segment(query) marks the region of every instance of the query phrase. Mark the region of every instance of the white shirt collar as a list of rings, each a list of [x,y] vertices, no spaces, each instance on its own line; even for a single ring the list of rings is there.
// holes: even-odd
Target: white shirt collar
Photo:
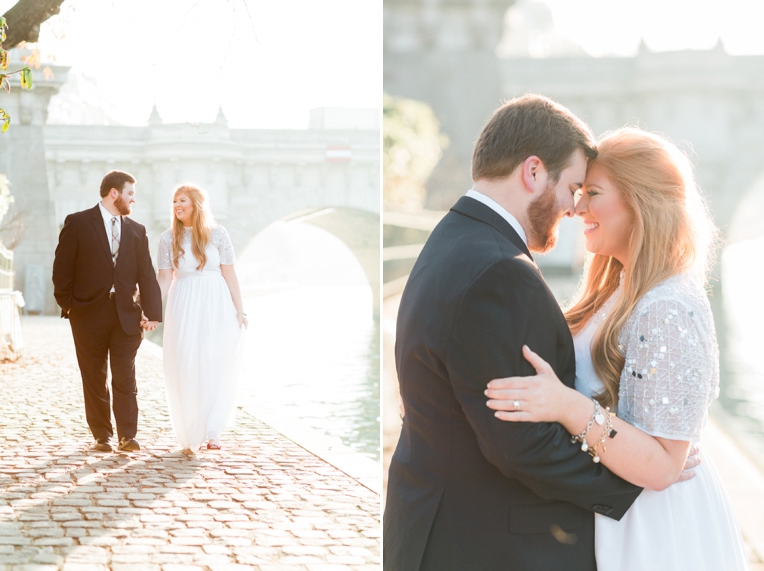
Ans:
[[[491,198],[473,189],[467,191],[466,196],[474,199],[482,203],[492,209],[508,222],[527,246],[527,242],[526,233],[516,218],[504,208]]]
[[[111,219],[116,217],[108,211],[99,200],[98,204],[101,213],[105,223],[110,227],[111,225]],[[121,226],[121,216],[117,214],[117,224]]]

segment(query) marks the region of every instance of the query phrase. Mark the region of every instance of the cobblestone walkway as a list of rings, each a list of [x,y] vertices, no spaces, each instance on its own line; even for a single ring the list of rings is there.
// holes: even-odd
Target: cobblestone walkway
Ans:
[[[379,496],[251,416],[238,412],[236,426],[222,434],[223,450],[186,455],[178,451],[166,411],[161,360],[149,351],[140,350],[137,361],[140,415],[138,439],[143,449],[137,453],[100,453],[89,450],[93,440],[85,423],[81,383],[67,321],[55,317],[26,317],[23,322],[26,344],[25,356],[16,363],[0,363],[0,571],[192,571],[288,570],[292,571],[379,570]]]

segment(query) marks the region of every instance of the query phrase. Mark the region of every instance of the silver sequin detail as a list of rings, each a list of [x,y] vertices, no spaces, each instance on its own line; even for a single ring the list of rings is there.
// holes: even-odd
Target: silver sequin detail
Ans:
[[[624,420],[653,435],[693,440],[697,440],[707,419],[707,408],[718,395],[719,370],[718,365],[718,350],[713,319],[705,291],[700,283],[690,274],[681,274],[668,279],[651,290],[641,299],[623,329],[619,341],[626,360],[620,383],[618,413]]]

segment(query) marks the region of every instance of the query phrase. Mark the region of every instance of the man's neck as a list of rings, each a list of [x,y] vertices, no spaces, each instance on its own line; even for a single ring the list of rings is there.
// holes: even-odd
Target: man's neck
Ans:
[[[114,205],[113,202],[106,202],[105,200],[101,200],[101,204],[112,216],[119,217],[121,216],[119,212]]]
[[[519,222],[527,237],[529,226],[527,215],[527,205],[523,205],[520,200],[516,200],[516,193],[512,190],[511,180],[505,179],[498,181],[491,181],[482,179],[474,182],[473,189],[493,200],[513,216]]]

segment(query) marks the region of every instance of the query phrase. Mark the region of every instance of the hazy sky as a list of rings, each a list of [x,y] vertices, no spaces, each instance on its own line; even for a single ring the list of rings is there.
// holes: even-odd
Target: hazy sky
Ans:
[[[110,116],[124,124],[144,124],[155,102],[165,122],[212,122],[221,104],[231,127],[272,128],[306,128],[309,109],[316,107],[379,107],[382,82],[382,0],[65,0],[61,14],[42,26],[41,46],[57,56],[57,61],[97,81],[97,93]],[[721,38],[731,54],[764,54],[764,36],[759,29],[764,17],[764,0],[545,0],[553,15],[556,33],[580,45],[591,55],[634,55],[642,37],[651,50],[709,49]],[[0,14],[13,5],[16,0],[0,0]]]
[[[714,47],[720,36],[728,53],[736,55],[764,53],[764,35],[760,27],[764,19],[764,3],[760,0],[543,0],[552,10],[556,33],[579,44],[591,55],[635,55],[642,37],[650,50],[659,51],[690,49],[708,49]]]
[[[307,128],[309,109],[317,107],[381,107],[382,75],[382,12],[380,0],[182,0],[65,0],[61,14],[42,26],[41,48],[56,54],[57,62],[96,79],[100,96],[112,116],[124,124],[144,124],[155,102],[165,122],[211,122],[221,104],[231,127],[274,128]],[[0,14],[16,2],[0,0]],[[65,38],[53,37],[64,32]]]

